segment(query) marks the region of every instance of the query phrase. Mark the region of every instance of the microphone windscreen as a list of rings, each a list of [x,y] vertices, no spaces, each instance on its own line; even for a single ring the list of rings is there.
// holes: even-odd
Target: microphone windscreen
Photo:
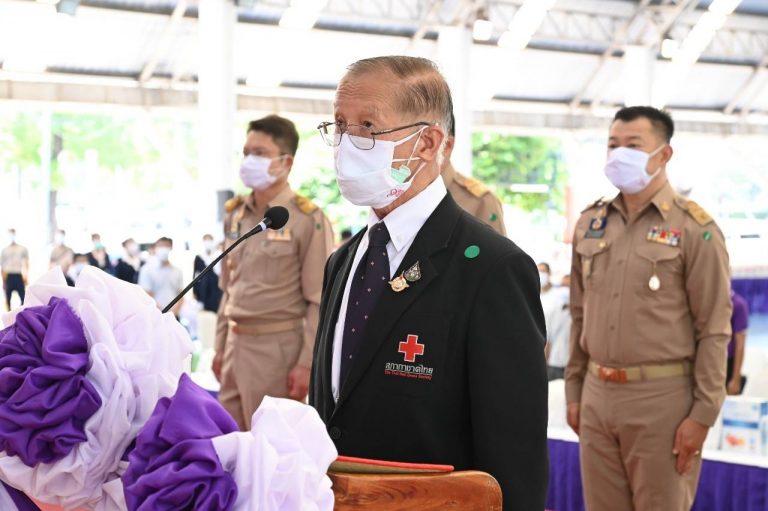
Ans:
[[[275,206],[268,209],[265,214],[265,219],[269,220],[269,229],[277,230],[282,229],[287,222],[289,218],[289,214],[288,210],[284,207],[280,206]]]

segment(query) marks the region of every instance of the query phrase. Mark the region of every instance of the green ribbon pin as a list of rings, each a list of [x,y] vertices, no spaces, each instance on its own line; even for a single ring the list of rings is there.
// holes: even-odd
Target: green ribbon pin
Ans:
[[[703,234],[703,238],[705,241],[709,241],[712,237],[711,232],[709,231],[705,231]]]
[[[469,259],[473,259],[477,257],[478,256],[480,252],[480,248],[476,245],[470,245],[465,249],[464,256]]]

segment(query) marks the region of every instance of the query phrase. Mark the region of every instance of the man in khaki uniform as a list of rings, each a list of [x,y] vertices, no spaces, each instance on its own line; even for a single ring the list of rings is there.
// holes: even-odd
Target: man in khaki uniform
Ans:
[[[7,309],[10,310],[11,306],[11,299],[14,291],[18,294],[22,304],[25,297],[25,287],[27,280],[29,257],[27,248],[17,243],[16,242],[16,233],[15,229],[8,229],[9,245],[3,249],[0,255],[0,273],[2,276],[2,284],[5,291]]]
[[[487,224],[502,236],[506,236],[501,202],[485,184],[473,178],[465,176],[455,170],[450,160],[455,141],[455,119],[452,114],[448,137],[446,144],[442,169],[441,173],[447,189],[460,207],[478,219]]]
[[[293,192],[287,182],[298,144],[298,134],[292,121],[273,115],[250,123],[240,173],[243,182],[253,190],[251,194],[233,198],[225,204],[225,235],[227,247],[262,220],[267,209],[273,206],[284,206],[290,214],[288,222],[280,231],[269,230],[253,237],[224,258],[219,283],[224,293],[219,308],[213,370],[221,382],[220,400],[244,431],[249,429],[252,415],[265,395],[305,400],[307,394],[313,349],[318,320],[324,265],[334,246],[332,227],[322,211],[308,199]]]
[[[666,113],[650,107],[630,107],[619,110],[610,128],[609,153],[604,173],[622,192],[610,201],[598,201],[584,211],[575,229],[571,285],[572,330],[570,359],[566,370],[566,397],[568,405],[568,423],[580,437],[581,467],[586,505],[589,510],[682,510],[691,508],[700,470],[700,453],[709,427],[714,424],[725,395],[726,346],[729,339],[731,310],[728,258],[721,230],[698,205],[677,195],[667,181],[666,165],[674,152],[669,144],[675,127]]]

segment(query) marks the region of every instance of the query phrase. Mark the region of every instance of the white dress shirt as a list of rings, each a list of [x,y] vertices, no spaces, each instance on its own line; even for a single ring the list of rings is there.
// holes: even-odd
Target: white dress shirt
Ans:
[[[433,182],[417,195],[388,214],[383,220],[390,235],[390,240],[386,245],[390,268],[390,278],[395,274],[417,234],[445,196],[447,192],[442,178],[438,176]],[[335,400],[338,401],[340,391],[339,384],[344,325],[352,278],[348,278],[346,283],[334,333],[332,367],[332,392]],[[369,240],[366,232],[361,239],[356,252],[349,275],[354,275],[360,261],[368,248]],[[380,221],[376,214],[371,209],[368,224],[368,229]]]

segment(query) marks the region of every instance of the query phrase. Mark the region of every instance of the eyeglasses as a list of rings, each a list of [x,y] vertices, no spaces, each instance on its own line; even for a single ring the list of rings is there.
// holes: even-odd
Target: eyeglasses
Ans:
[[[317,126],[323,140],[328,146],[335,147],[339,145],[341,141],[341,136],[346,132],[350,140],[355,147],[362,150],[369,150],[374,148],[376,136],[395,132],[409,128],[420,126],[430,126],[433,124],[423,121],[400,127],[379,131],[372,131],[370,127],[354,124],[348,124],[337,122],[324,122]]]

